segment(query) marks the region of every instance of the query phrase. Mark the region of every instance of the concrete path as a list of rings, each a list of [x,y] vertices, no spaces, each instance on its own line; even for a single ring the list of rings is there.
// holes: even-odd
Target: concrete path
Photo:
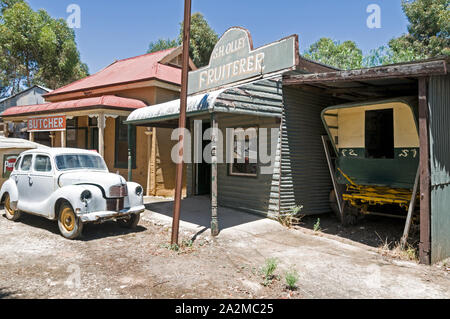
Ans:
[[[305,229],[286,229],[277,222],[231,209],[219,208],[220,236],[215,240],[225,247],[229,258],[236,264],[251,262],[262,265],[267,258],[274,257],[280,261],[280,272],[294,267],[300,275],[300,288],[302,295],[308,298],[450,298],[450,273],[435,266],[425,266],[412,262],[402,261],[381,255],[374,248],[339,238],[335,236],[318,233]],[[198,238],[210,236],[209,226],[210,222],[209,199],[204,197],[184,199],[182,206],[180,228],[197,234]],[[143,218],[158,223],[171,225],[173,204],[170,200],[149,199],[147,206],[149,210]]]

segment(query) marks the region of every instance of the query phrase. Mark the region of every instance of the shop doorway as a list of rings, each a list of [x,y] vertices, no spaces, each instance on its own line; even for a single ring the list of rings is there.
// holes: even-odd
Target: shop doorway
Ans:
[[[197,193],[196,195],[211,195],[211,164],[206,163],[202,155],[202,163],[196,164],[196,169]],[[211,123],[202,122],[202,136],[204,136],[205,131],[211,127]],[[202,142],[202,154],[206,147],[209,143],[211,142],[207,140]]]

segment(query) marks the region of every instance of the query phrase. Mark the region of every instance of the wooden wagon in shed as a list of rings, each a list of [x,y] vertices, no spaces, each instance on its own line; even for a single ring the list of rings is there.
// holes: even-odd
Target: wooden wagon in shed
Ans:
[[[328,107],[322,111],[322,119],[328,134],[331,146],[331,152],[327,152],[334,188],[330,195],[330,205],[343,224],[354,223],[359,216],[370,214],[378,214],[401,218],[405,217],[411,205],[415,206],[415,198],[418,194],[413,188],[417,183],[419,156],[418,108],[414,98],[398,98],[393,99],[352,103]]]

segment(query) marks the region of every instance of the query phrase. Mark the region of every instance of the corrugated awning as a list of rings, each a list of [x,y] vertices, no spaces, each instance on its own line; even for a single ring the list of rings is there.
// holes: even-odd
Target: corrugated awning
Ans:
[[[44,148],[48,148],[47,146],[33,142],[26,140],[22,139],[12,138],[0,137],[0,149],[29,149]]]
[[[19,106],[10,108],[1,113],[0,116],[3,117],[22,116],[33,115],[48,113],[55,113],[71,111],[75,111],[92,108],[103,108],[114,109],[129,110],[131,111],[139,108],[146,107],[145,103],[139,100],[128,98],[124,98],[111,95],[96,97],[74,100],[59,102],[25,106]]]
[[[280,79],[273,80],[264,80],[234,87],[221,89],[215,91],[189,96],[187,102],[187,116],[218,112],[241,114],[262,116],[281,117],[282,111],[282,91]],[[142,125],[174,120],[179,118],[180,104],[180,99],[135,110],[129,116],[126,123],[129,124]]]
[[[180,109],[180,99],[164,103],[147,107],[133,111],[129,116],[126,123],[130,124],[153,123],[169,120],[176,119],[179,117]],[[214,106],[214,104],[217,98],[224,90],[219,90],[213,92],[191,96],[188,97],[187,104],[187,115],[192,116],[193,114],[206,113],[211,112]]]

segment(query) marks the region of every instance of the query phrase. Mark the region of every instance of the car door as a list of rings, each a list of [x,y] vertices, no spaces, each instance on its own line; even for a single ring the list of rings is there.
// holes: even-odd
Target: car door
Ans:
[[[32,206],[30,202],[32,198],[32,194],[30,192],[30,188],[29,183],[30,185],[31,172],[32,166],[33,154],[25,154],[22,158],[20,165],[15,178],[16,180],[19,198],[18,203],[18,209],[27,212],[34,213]]]
[[[32,199],[29,200],[35,208],[35,213],[48,217],[50,213],[49,200],[55,189],[54,170],[51,159],[48,155],[42,154],[36,154],[33,161],[32,171],[30,176],[29,185],[29,190],[32,195]]]

